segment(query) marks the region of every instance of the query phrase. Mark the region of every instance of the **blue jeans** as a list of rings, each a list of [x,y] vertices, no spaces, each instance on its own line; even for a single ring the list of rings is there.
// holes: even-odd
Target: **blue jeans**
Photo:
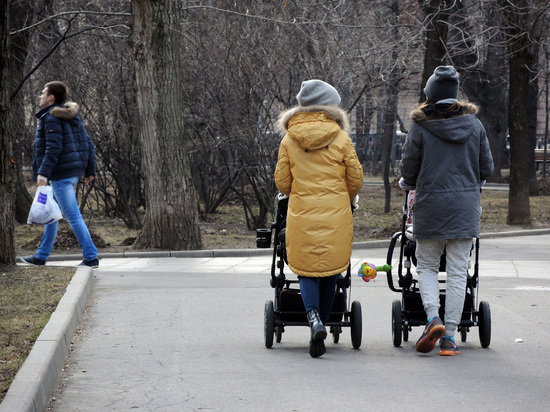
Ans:
[[[306,313],[314,309],[318,311],[322,322],[325,323],[328,321],[333,304],[336,288],[336,280],[338,275],[332,275],[334,276],[322,277],[307,277],[299,276],[300,289],[303,302],[305,307]]]
[[[81,215],[75,193],[75,188],[78,182],[78,177],[64,179],[55,181],[50,181],[53,191],[54,197],[58,204],[64,217],[68,222],[79,243],[84,259],[89,261],[97,258],[97,250],[94,244],[88,229]],[[45,226],[45,230],[41,240],[41,244],[35,256],[37,258],[46,261],[51,253],[56,238],[58,227],[58,221]]]

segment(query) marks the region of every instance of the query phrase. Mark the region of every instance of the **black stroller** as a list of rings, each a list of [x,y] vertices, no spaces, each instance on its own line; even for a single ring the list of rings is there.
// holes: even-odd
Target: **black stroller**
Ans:
[[[392,337],[394,346],[401,346],[402,340],[407,342],[409,334],[413,326],[422,326],[426,324],[427,320],[418,287],[418,280],[414,278],[411,271],[412,265],[416,265],[416,259],[415,255],[416,243],[410,228],[413,196],[415,192],[406,192],[406,197],[403,214],[402,230],[392,236],[387,256],[387,263],[391,265],[395,247],[399,242],[399,265],[393,264],[393,269],[397,269],[398,288],[394,286],[393,274],[391,270],[387,272],[388,283],[391,290],[402,294],[401,300],[394,300],[392,304]],[[473,274],[468,273],[465,300],[461,321],[457,327],[462,342],[466,342],[468,333],[471,327],[478,327],[481,346],[485,348],[489,347],[491,338],[491,316],[489,303],[485,301],[478,302],[480,307],[476,310],[477,304],[476,293],[479,288],[479,238],[473,242],[472,251],[475,255]],[[445,280],[439,280],[441,285],[440,292],[440,317],[444,321],[445,295]],[[442,254],[439,272],[445,272],[446,261],[445,253]]]
[[[280,194],[277,199],[276,221],[272,223],[271,229],[257,229],[257,248],[270,248],[272,233],[274,231],[273,244],[273,254],[270,285],[274,288],[275,294],[274,300],[266,300],[264,315],[264,338],[266,347],[271,349],[275,335],[277,343],[280,343],[286,326],[309,326],[299,287],[291,287],[300,281],[287,279],[284,272],[284,268],[287,263],[285,238],[288,198]],[[328,327],[334,343],[338,343],[343,327],[350,327],[352,346],[356,349],[360,347],[362,338],[362,316],[361,305],[359,301],[353,301],[349,306],[349,301],[351,294],[351,269],[349,265],[345,276],[339,275],[336,284],[336,292],[332,310],[328,322],[324,325]]]

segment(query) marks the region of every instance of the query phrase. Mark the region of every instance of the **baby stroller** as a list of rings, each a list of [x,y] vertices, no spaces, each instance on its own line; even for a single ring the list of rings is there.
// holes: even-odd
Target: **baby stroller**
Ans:
[[[285,237],[288,200],[286,196],[279,194],[277,199],[276,216],[276,221],[272,223],[271,229],[257,229],[257,248],[270,248],[272,233],[274,231],[273,244],[273,253],[270,284],[274,291],[274,300],[266,300],[264,315],[264,338],[266,347],[271,349],[275,336],[277,344],[281,342],[282,335],[285,331],[286,326],[309,326],[299,287],[293,287],[300,283],[297,279],[287,279],[284,272],[284,268],[287,262]],[[350,327],[352,347],[356,349],[360,347],[362,338],[362,316],[361,305],[359,301],[354,301],[349,305],[351,293],[351,269],[348,265],[346,276],[338,275],[336,286],[336,292],[332,310],[328,321],[325,325],[331,334],[334,343],[338,343],[343,327]]]
[[[399,242],[399,264],[393,263],[393,269],[397,269],[398,287],[394,286],[394,278],[391,270],[387,272],[388,285],[392,291],[401,293],[401,300],[393,300],[392,305],[392,333],[393,345],[397,347],[401,345],[402,339],[407,343],[409,334],[413,327],[426,325],[427,320],[418,287],[418,280],[414,278],[411,269],[416,263],[415,251],[416,245],[412,231],[412,206],[414,199],[414,191],[406,192],[406,197],[403,214],[402,230],[392,236],[387,255],[387,263],[392,264],[394,249]],[[457,327],[462,342],[466,342],[468,333],[471,327],[478,327],[481,346],[485,348],[489,347],[491,338],[491,316],[489,303],[485,301],[479,302],[479,308],[477,304],[476,293],[479,288],[479,237],[472,242],[472,251],[474,255],[474,265],[473,274],[468,273],[464,307],[460,323]],[[444,322],[445,300],[445,280],[440,279],[440,317]],[[441,258],[439,272],[445,272],[446,261],[444,252]]]

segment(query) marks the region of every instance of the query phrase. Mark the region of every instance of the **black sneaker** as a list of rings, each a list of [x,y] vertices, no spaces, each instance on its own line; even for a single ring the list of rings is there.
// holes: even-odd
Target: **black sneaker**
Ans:
[[[36,258],[33,256],[29,256],[25,257],[21,257],[20,259],[23,263],[32,264],[30,265],[40,266],[45,265],[46,261],[41,259]]]
[[[435,317],[427,324],[420,338],[417,342],[416,347],[416,351],[423,353],[427,353],[433,351],[435,347],[437,341],[443,336],[445,332],[445,328],[443,323],[439,317]]]
[[[99,267],[99,261],[96,257],[95,259],[89,260],[84,260],[77,266],[87,266],[93,268],[91,269],[95,269]]]
[[[442,356],[450,356],[459,355],[460,351],[454,340],[454,338],[449,336],[443,336],[440,340],[440,350],[439,354]]]

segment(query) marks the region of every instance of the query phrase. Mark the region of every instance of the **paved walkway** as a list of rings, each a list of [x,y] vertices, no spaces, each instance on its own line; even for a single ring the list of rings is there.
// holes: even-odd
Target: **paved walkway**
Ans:
[[[326,355],[319,359],[310,358],[307,351],[307,328],[287,328],[280,343],[268,351],[263,344],[263,307],[266,300],[273,299],[273,291],[269,286],[271,256],[259,251],[189,253],[148,254],[102,257],[99,270],[79,269],[60,304],[38,340],[0,407],[0,411],[43,411],[55,389],[52,411],[103,411],[286,410],[306,411],[319,409],[336,411],[365,409],[380,410],[420,410],[427,390],[435,397],[429,403],[435,408],[450,410],[547,410],[546,393],[550,379],[550,362],[548,355],[550,298],[550,234],[540,230],[536,236],[482,238],[480,250],[480,298],[490,302],[493,319],[492,343],[489,349],[481,350],[476,330],[472,330],[466,343],[461,344],[462,355],[451,359],[416,354],[413,345],[421,331],[413,329],[410,340],[397,349],[391,345],[391,301],[401,297],[389,290],[384,275],[368,284],[353,276],[351,300],[360,300],[363,311],[363,344],[359,350],[352,349],[348,331],[344,331],[339,344],[328,343]],[[365,260],[379,264],[386,261],[387,246],[375,242],[354,250],[352,260],[354,271]],[[75,265],[75,261],[66,260],[55,265]],[[70,348],[72,354],[67,362],[64,357]]]

